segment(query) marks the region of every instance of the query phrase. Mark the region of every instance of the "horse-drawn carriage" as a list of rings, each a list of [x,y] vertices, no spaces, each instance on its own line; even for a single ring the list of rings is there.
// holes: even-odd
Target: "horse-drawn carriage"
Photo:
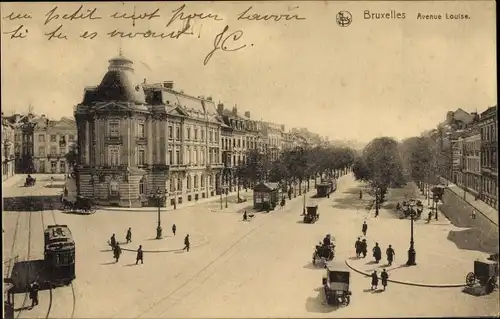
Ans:
[[[62,201],[62,210],[84,214],[92,214],[96,212],[96,209],[92,199],[81,196],[76,196],[76,200],[72,201],[67,197],[62,196],[61,203]]]
[[[485,288],[485,293],[489,294],[493,292],[495,288],[498,288],[498,284],[497,280],[499,275],[499,271],[498,256],[494,260],[493,255],[486,261],[482,261],[478,260],[474,261],[474,272],[469,272],[466,276],[466,282],[467,286],[472,287],[477,283],[481,286]]]
[[[306,223],[314,223],[319,219],[318,206],[319,205],[315,205],[313,206],[307,206],[306,209],[306,213],[303,218],[303,222]]]
[[[28,175],[25,180],[24,187],[30,187],[35,186],[36,182],[36,178],[31,177],[31,175]]]
[[[312,257],[312,261],[313,265],[316,265],[316,261],[319,259],[320,260],[325,264],[328,262],[333,260],[335,256],[335,244],[333,243],[329,246],[325,246],[320,242],[317,246],[316,244],[315,250]]]

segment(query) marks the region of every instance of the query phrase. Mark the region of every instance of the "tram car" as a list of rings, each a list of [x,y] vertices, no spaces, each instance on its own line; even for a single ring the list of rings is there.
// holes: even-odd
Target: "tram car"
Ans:
[[[49,279],[52,284],[61,284],[66,285],[71,283],[76,278],[75,273],[75,243],[71,232],[67,225],[50,225],[45,229],[44,236],[44,253],[45,271]]]
[[[326,197],[330,194],[336,191],[337,186],[337,182],[335,178],[330,180],[321,180],[321,182],[316,185],[317,195],[315,196],[320,197]]]

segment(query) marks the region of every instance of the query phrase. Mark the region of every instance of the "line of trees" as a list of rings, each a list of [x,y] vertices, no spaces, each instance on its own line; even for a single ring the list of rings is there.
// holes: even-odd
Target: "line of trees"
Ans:
[[[304,185],[308,191],[310,188],[310,180],[321,176],[336,177],[341,170],[345,170],[353,165],[356,155],[356,151],[348,147],[328,146],[317,146],[313,147],[299,146],[294,148],[283,150],[278,158],[273,160],[268,153],[257,150],[249,150],[244,164],[239,165],[236,170],[237,184],[246,186],[253,185],[263,181],[272,182],[279,182],[281,187],[287,190],[293,185],[297,185],[300,196]]]
[[[380,203],[384,201],[388,188],[401,187],[405,185],[409,180],[416,182],[422,190],[424,184],[438,184],[438,161],[436,157],[436,146],[430,138],[423,136],[419,137],[412,137],[404,140],[400,143],[389,137],[383,137],[372,140],[364,149],[361,156],[356,159],[353,165],[353,171],[355,178],[368,183],[370,192],[375,196],[376,209],[378,210]]]

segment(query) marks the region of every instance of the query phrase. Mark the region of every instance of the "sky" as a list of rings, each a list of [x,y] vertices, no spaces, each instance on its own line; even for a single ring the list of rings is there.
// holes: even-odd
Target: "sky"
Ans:
[[[331,139],[344,139],[365,142],[380,136],[391,136],[398,139],[418,135],[443,121],[447,111],[461,108],[469,112],[480,111],[497,104],[495,6],[493,1],[423,2],[342,2],[313,1],[302,2],[207,2],[183,3],[143,2],[83,3],[82,14],[97,8],[92,17],[101,19],[64,19],[80,7],[80,3],[1,3],[2,27],[1,56],[1,100],[3,113],[26,112],[31,104],[35,113],[57,118],[73,115],[73,107],[82,101],[84,88],[99,84],[107,70],[108,60],[117,55],[121,47],[124,56],[134,61],[135,73],[149,82],[174,81],[174,87],[194,96],[210,96],[231,109],[235,104],[240,112],[251,111],[251,118],[285,124],[286,128],[303,127]],[[190,18],[191,29],[177,39],[145,38],[139,35],[134,38],[111,37],[106,34],[116,29],[126,33],[151,31],[165,34],[182,29],[181,13],[184,18],[191,14],[203,14],[206,18]],[[302,19],[261,20],[237,19],[248,8],[245,18],[273,14],[295,16]],[[132,15],[135,7],[136,16],[155,12],[160,17],[138,20],[110,18],[116,12]],[[234,51],[216,50],[205,66],[204,59],[214,48],[214,39],[224,39],[227,50],[245,45],[242,49]],[[404,14],[405,19],[364,19],[370,13]],[[340,11],[348,11],[352,18],[350,26],[339,27],[336,17]],[[60,26],[67,39],[49,39],[48,34]],[[441,20],[417,20],[419,13],[441,15]],[[446,19],[446,14],[467,14],[469,19]],[[84,39],[79,36],[86,31],[98,33],[93,39]],[[27,37],[11,39],[18,33],[8,33],[20,28]],[[14,19],[18,14],[32,19]],[[222,37],[216,37],[228,26]]]

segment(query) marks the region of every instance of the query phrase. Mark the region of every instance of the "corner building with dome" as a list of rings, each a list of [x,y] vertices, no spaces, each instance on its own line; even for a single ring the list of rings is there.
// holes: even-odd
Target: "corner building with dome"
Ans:
[[[93,198],[98,205],[130,207],[157,206],[156,202],[150,196],[159,189],[166,198],[165,205],[174,207],[179,204],[215,196],[220,192],[221,171],[223,167],[220,149],[221,127],[225,125],[217,113],[216,107],[211,98],[195,97],[174,90],[173,82],[169,81],[158,84],[149,84],[139,79],[134,72],[133,62],[121,55],[110,60],[108,70],[98,87],[85,88],[83,101],[74,108],[78,134],[78,162],[75,171],[78,192],[82,196]]]

